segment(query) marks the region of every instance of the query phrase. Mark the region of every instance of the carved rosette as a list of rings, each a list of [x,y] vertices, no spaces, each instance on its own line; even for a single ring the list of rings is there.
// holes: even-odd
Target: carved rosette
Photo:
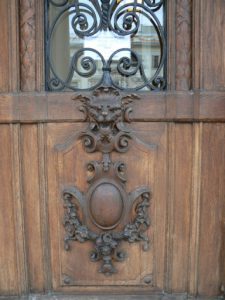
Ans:
[[[92,240],[94,247],[90,255],[91,262],[101,261],[99,272],[109,276],[117,271],[114,265],[114,261],[121,262],[126,258],[127,254],[119,248],[122,241],[126,241],[130,243],[139,242],[143,242],[143,250],[147,251],[149,247],[149,241],[146,231],[150,225],[150,219],[148,215],[148,210],[150,203],[150,191],[148,187],[140,187],[127,194],[125,187],[127,179],[126,174],[126,166],[123,161],[111,161],[111,153],[114,151],[121,153],[127,152],[129,148],[129,143],[132,138],[132,132],[126,127],[126,123],[130,122],[130,114],[132,111],[131,103],[138,99],[137,95],[121,95],[118,90],[112,87],[100,87],[93,92],[91,97],[79,95],[72,99],[81,101],[82,105],[79,109],[85,114],[85,121],[89,123],[85,131],[80,132],[79,137],[83,142],[84,150],[87,152],[92,153],[97,151],[102,153],[102,161],[91,161],[87,163],[87,167],[89,188],[85,193],[80,191],[77,187],[67,187],[63,190],[63,194],[65,213],[63,223],[66,231],[65,242],[65,250],[70,250],[70,241],[77,241],[81,243]],[[85,223],[87,219],[91,221],[97,231],[90,230]]]

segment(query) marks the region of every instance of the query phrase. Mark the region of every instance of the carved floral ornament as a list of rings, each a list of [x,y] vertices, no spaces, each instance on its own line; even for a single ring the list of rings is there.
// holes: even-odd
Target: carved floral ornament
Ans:
[[[150,219],[148,215],[148,210],[150,203],[150,191],[148,187],[140,187],[127,194],[125,187],[127,179],[126,176],[126,164],[122,161],[112,161],[111,154],[114,151],[121,153],[127,152],[129,148],[129,142],[133,137],[131,131],[126,127],[126,123],[130,122],[130,114],[132,111],[131,103],[139,99],[137,95],[133,94],[129,95],[121,95],[119,91],[112,87],[99,87],[93,93],[91,97],[79,95],[72,99],[76,101],[79,100],[82,104],[80,110],[85,114],[85,121],[89,123],[85,131],[80,132],[79,137],[83,142],[84,150],[89,153],[102,152],[102,161],[91,161],[87,163],[87,167],[89,188],[85,193],[80,191],[77,187],[67,187],[63,190],[63,194],[65,213],[63,222],[66,234],[65,239],[65,250],[70,250],[72,241],[83,243],[87,241],[92,241],[93,245],[93,249],[90,254],[90,258],[92,262],[101,261],[99,272],[105,275],[110,275],[117,272],[113,262],[120,262],[126,259],[127,254],[120,247],[123,241],[131,243],[139,242],[143,242],[143,250],[147,251],[149,247],[149,239],[145,232],[150,225]],[[96,228],[96,231],[91,230],[84,224],[88,217]]]

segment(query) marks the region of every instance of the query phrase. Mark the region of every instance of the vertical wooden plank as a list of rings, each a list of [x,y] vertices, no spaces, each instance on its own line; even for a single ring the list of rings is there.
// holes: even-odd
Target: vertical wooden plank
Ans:
[[[14,212],[15,208],[13,198],[12,182],[13,178],[11,166],[11,156],[12,152],[10,134],[10,125],[0,125],[0,140],[2,141],[0,144],[0,180],[1,184],[0,193],[0,244],[1,242],[0,250],[0,295],[13,295],[18,293],[17,261],[16,252],[16,241],[17,237],[15,233]]]
[[[169,291],[176,292],[183,292],[187,290],[188,280],[188,268],[189,246],[190,224],[190,208],[191,186],[192,162],[192,126],[188,124],[176,124],[172,129],[172,137],[169,142],[175,144],[168,147],[171,149],[169,152],[173,151],[172,156],[168,158],[171,159],[169,175],[170,176],[169,191],[169,211],[168,222],[170,223],[169,228],[169,233],[168,262],[169,273],[168,274],[168,285]]]
[[[9,88],[9,83],[8,85],[9,79],[9,38],[8,31],[9,33],[8,22],[8,2],[7,0],[3,0],[1,1],[0,2],[0,29],[1,27],[0,34],[0,42],[1,40],[0,47],[0,70],[5,70],[0,72],[0,92],[7,92]]]
[[[191,209],[190,236],[190,244],[189,267],[189,281],[188,279],[189,288],[188,290],[191,295],[197,295],[198,286],[197,288],[198,280],[198,262],[199,240],[199,233],[200,211],[200,200],[201,166],[201,161],[202,129],[202,123],[193,124],[193,157],[192,164],[193,162],[192,177],[192,192],[190,202]]]
[[[39,91],[44,90],[44,0],[20,0],[19,12],[20,18],[20,64],[21,86],[21,91]]]
[[[46,124],[38,124],[38,142],[39,176],[39,182],[40,204],[40,211],[41,225],[42,247],[43,260],[44,282],[44,291],[51,291],[51,272],[50,257],[49,234],[49,228],[48,209],[47,192],[48,188],[47,179],[47,149]]]
[[[21,127],[22,131],[21,141],[22,147],[22,165],[23,187],[24,214],[25,222],[25,230],[27,250],[29,284],[30,292],[42,292],[44,285],[43,253],[42,235],[41,228],[41,221],[42,223],[40,212],[41,207],[39,181],[39,165],[38,142],[38,134],[37,125],[24,125]]]
[[[157,156],[155,164],[154,179],[154,194],[152,199],[154,198],[155,215],[154,218],[154,239],[153,243],[154,249],[154,257],[155,279],[157,288],[164,290],[165,280],[165,261],[166,245],[167,213],[167,180],[168,182],[167,173],[167,163],[168,158],[167,145],[168,141],[167,128],[167,123],[158,123],[157,125],[159,129],[157,135],[158,140],[157,147]],[[161,127],[161,132],[159,131]],[[150,134],[147,132],[148,136]]]
[[[166,1],[167,17],[167,68],[167,75],[166,73],[167,79],[167,90],[175,90],[175,85],[176,83],[175,76],[176,64],[175,66],[176,61],[175,60],[176,40],[176,34],[175,36],[176,30],[176,0],[169,0],[171,1]]]
[[[11,135],[12,155],[11,165],[13,176],[12,181],[14,205],[15,230],[16,237],[15,241],[15,245],[17,252],[17,264],[18,286],[18,292],[20,295],[28,292],[27,264],[26,257],[25,237],[24,230],[24,216],[22,196],[21,176],[20,147],[20,124],[10,124]]]
[[[174,209],[173,207],[174,203],[173,198],[174,200],[174,194],[175,160],[175,124],[173,123],[169,123],[168,126],[168,136],[167,140],[168,142],[167,149],[168,153],[167,158],[168,156],[167,163],[167,171],[168,169],[167,176],[168,180],[167,193],[167,208],[166,206],[167,214],[167,218],[166,222],[167,226],[167,230],[166,237],[167,235],[166,250],[166,262],[165,285],[165,289],[167,292],[171,292],[171,287],[172,267],[172,263],[171,265],[172,259],[173,237],[173,215]]]
[[[225,251],[222,248],[222,239],[223,241],[222,231],[224,203],[225,161],[225,124],[204,124],[203,129],[202,146],[201,195],[201,214],[200,218],[199,265],[198,288],[199,294],[210,296],[219,295],[221,282],[222,281],[220,268],[221,266],[221,251]]]
[[[18,91],[19,89],[19,68],[19,32],[18,25],[19,19],[18,10],[19,12],[18,5],[18,0],[12,0],[7,2],[8,4],[8,23],[9,31],[8,29],[9,43],[9,91],[14,92]]]
[[[201,16],[202,14],[201,1],[197,0],[193,0],[193,21],[192,42],[192,54],[193,52],[192,59],[192,71],[193,69],[192,76],[192,86],[193,90],[200,89],[200,85],[201,55],[201,37],[200,39],[201,33]]]
[[[225,90],[225,60],[224,56],[225,50],[225,33],[224,29],[225,23],[225,4],[224,0],[201,0],[201,37],[200,35],[201,43],[201,71],[201,88],[209,90]]]
[[[45,34],[44,19],[45,13],[44,8],[44,4],[45,0],[39,0],[35,2],[36,23],[35,28],[36,26],[36,83],[35,81],[37,91],[44,91],[45,89],[45,62],[44,42],[45,42],[44,35]]]
[[[36,52],[35,37],[36,39],[35,22],[36,15],[35,8],[35,0],[20,0],[20,65],[21,87],[21,91],[35,91],[36,67]]]
[[[192,55],[192,0],[177,0],[176,3],[176,90],[183,91],[191,89],[192,71],[192,63],[191,59]]]

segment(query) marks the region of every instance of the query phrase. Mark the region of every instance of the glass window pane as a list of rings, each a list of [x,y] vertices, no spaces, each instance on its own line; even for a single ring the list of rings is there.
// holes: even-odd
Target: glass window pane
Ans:
[[[46,43],[46,81],[47,89],[52,90],[84,90],[93,89],[101,85],[112,85],[120,89],[133,90],[160,90],[165,88],[165,82],[164,69],[166,53],[166,44],[164,34],[164,29],[165,9],[163,0],[88,0],[47,0],[47,18],[46,22],[47,26]]]

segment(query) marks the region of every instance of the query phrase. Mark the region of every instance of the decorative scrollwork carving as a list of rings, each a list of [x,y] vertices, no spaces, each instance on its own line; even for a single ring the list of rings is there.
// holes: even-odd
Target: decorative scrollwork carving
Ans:
[[[127,151],[129,147],[129,141],[131,138],[130,132],[125,128],[124,122],[130,122],[130,114],[132,111],[131,103],[140,98],[135,94],[123,96],[114,87],[99,87],[94,91],[92,96],[90,97],[79,95],[73,98],[75,100],[79,100],[83,103],[80,109],[85,115],[85,119],[89,124],[88,128],[80,134],[86,151],[90,153],[92,152],[99,151],[103,153],[109,153],[115,150],[122,153]]]
[[[63,223],[66,233],[65,240],[65,250],[70,250],[70,241],[77,241],[81,243],[88,241],[93,241],[94,247],[90,256],[91,261],[101,261],[101,266],[99,272],[109,276],[117,271],[113,262],[121,262],[126,258],[127,254],[119,248],[123,240],[130,243],[143,242],[143,250],[147,251],[149,247],[149,239],[146,232],[150,224],[150,219],[148,214],[148,210],[150,203],[150,191],[148,187],[139,187],[130,193],[126,193],[125,186],[127,180],[126,171],[126,164],[122,161],[112,161],[110,155],[114,150],[120,153],[128,152],[129,142],[132,138],[131,131],[126,127],[125,123],[130,122],[130,113],[133,111],[131,106],[132,102],[139,99],[137,95],[121,95],[119,91],[112,87],[100,87],[93,92],[92,96],[78,95],[72,99],[81,101],[82,105],[80,109],[85,114],[85,119],[88,123],[87,129],[79,134],[79,138],[83,140],[84,150],[91,153],[98,151],[102,153],[102,161],[91,161],[87,163],[87,170],[88,174],[87,181],[91,187],[85,192],[80,192],[77,187],[68,187],[64,189],[62,194],[64,201],[65,214]],[[86,223],[87,218],[97,230],[90,230]]]
[[[79,218],[78,213],[78,208],[76,204],[74,204],[73,199],[75,196],[73,191],[66,190],[63,195],[65,206],[65,210],[66,210],[63,223],[66,231],[65,244],[65,251],[70,249],[69,241],[78,241],[82,243],[89,240],[94,243],[94,248],[90,255],[90,259],[95,262],[101,260],[102,264],[99,270],[100,273],[104,273],[106,275],[111,275],[117,271],[113,265],[113,261],[123,261],[127,256],[125,252],[121,250],[118,250],[120,243],[124,240],[132,243],[142,241],[143,243],[143,250],[147,251],[149,247],[149,240],[145,233],[145,232],[150,225],[150,221],[148,215],[148,208],[150,204],[150,191],[146,188],[142,188],[141,200],[135,207],[135,211],[136,215],[133,221],[126,225],[123,230],[118,232],[114,231],[110,231],[98,233],[89,230],[88,227],[83,224]],[[132,198],[130,197],[128,201]]]

